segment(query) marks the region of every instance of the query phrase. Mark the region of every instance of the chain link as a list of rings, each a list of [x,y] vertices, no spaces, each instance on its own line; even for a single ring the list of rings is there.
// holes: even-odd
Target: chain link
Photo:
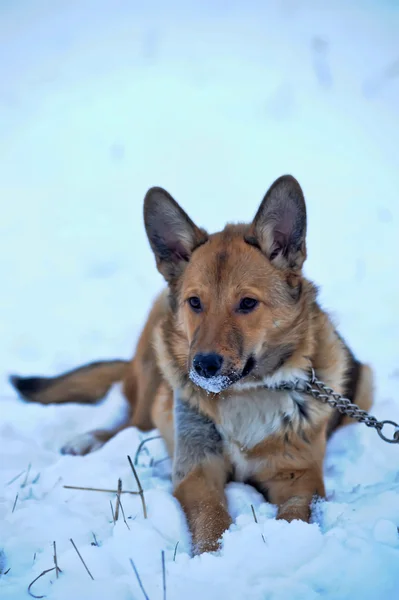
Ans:
[[[337,410],[342,414],[346,415],[364,424],[368,427],[375,428],[380,438],[389,443],[399,443],[399,425],[393,421],[387,420],[380,421],[340,394],[336,392],[316,377],[314,369],[312,369],[309,380],[298,380],[293,383],[284,383],[277,387],[280,389],[295,390],[307,394],[320,401],[329,405]],[[395,429],[391,437],[389,437],[382,432],[386,425],[392,425]]]

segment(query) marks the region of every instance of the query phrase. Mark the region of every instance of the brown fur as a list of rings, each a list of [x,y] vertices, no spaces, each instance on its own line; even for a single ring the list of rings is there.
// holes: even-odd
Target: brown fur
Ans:
[[[227,510],[227,504],[224,489],[228,473],[228,468],[225,461],[221,459],[215,459],[193,469],[177,486],[174,493],[186,514],[191,529],[193,549],[196,553],[217,550],[220,538],[232,522]]]
[[[312,367],[319,378],[338,392],[346,394],[363,409],[368,410],[372,403],[372,370],[357,361],[336,331],[329,317],[318,305],[315,286],[303,276],[301,269],[306,256],[306,212],[302,192],[294,178],[281,178],[270,188],[251,225],[227,225],[223,231],[209,236],[196,226],[168,194],[159,188],[150,189],[145,201],[145,223],[158,268],[168,282],[168,290],[162,292],[155,302],[139,340],[134,358],[129,364],[122,361],[56,379],[47,387],[36,378],[28,386],[25,379],[15,378],[13,382],[25,398],[41,402],[100,399],[113,382],[121,380],[132,414],[128,424],[144,430],[158,428],[173,456],[176,436],[173,414],[173,394],[178,390],[182,399],[211,420],[222,434],[224,446],[223,457],[212,456],[196,465],[175,484],[175,494],[186,513],[196,552],[218,548],[219,538],[230,523],[223,486],[230,477],[251,481],[278,507],[278,518],[309,520],[312,497],[325,495],[322,472],[327,437],[339,426],[348,422],[319,401],[265,388],[305,373]],[[218,392],[206,391],[190,378],[194,357],[201,353],[214,353],[223,357],[224,377],[239,378]],[[116,432],[92,432],[94,443],[80,448],[81,454],[96,447]],[[244,314],[240,308],[241,298],[255,298],[259,303],[253,311]],[[201,298],[201,311],[194,311],[187,300],[191,297]],[[258,421],[266,414],[264,438]],[[253,369],[244,377],[246,368]]]
[[[11,376],[10,381],[27,400],[44,404],[72,402],[85,403],[89,404],[95,402],[106,395],[114,382],[121,380],[125,377],[127,362],[120,360],[92,363],[54,377],[29,377],[21,378],[17,376]]]

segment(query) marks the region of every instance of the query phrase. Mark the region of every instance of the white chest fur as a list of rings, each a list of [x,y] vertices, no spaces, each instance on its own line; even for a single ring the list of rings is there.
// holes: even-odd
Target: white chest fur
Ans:
[[[258,460],[253,462],[245,456],[245,451],[250,450],[269,436],[280,431],[284,426],[283,420],[288,418],[295,427],[301,417],[298,403],[304,401],[300,394],[294,392],[271,390],[263,388],[249,391],[222,399],[219,404],[219,422],[218,429],[224,441],[226,449],[232,462],[236,468],[237,479],[246,479],[254,473],[255,468],[261,466]]]

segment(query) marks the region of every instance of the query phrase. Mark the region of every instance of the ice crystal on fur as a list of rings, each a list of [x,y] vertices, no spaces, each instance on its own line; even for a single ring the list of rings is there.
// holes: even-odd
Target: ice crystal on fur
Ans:
[[[191,369],[189,375],[192,382],[206,391],[210,393],[218,393],[230,386],[232,382],[228,376],[222,375],[218,375],[214,377],[210,378],[205,378],[201,376],[193,369]]]

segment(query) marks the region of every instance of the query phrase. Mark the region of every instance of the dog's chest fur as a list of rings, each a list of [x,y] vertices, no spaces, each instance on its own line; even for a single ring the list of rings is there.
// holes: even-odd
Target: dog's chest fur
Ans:
[[[248,391],[244,395],[238,394],[222,399],[218,407],[218,429],[223,439],[226,451],[235,468],[235,478],[239,480],[246,480],[262,467],[267,459],[253,459],[247,458],[246,453],[272,434],[283,434],[289,421],[291,429],[298,426],[303,415],[300,408],[305,402],[303,396],[297,392],[263,389]]]

